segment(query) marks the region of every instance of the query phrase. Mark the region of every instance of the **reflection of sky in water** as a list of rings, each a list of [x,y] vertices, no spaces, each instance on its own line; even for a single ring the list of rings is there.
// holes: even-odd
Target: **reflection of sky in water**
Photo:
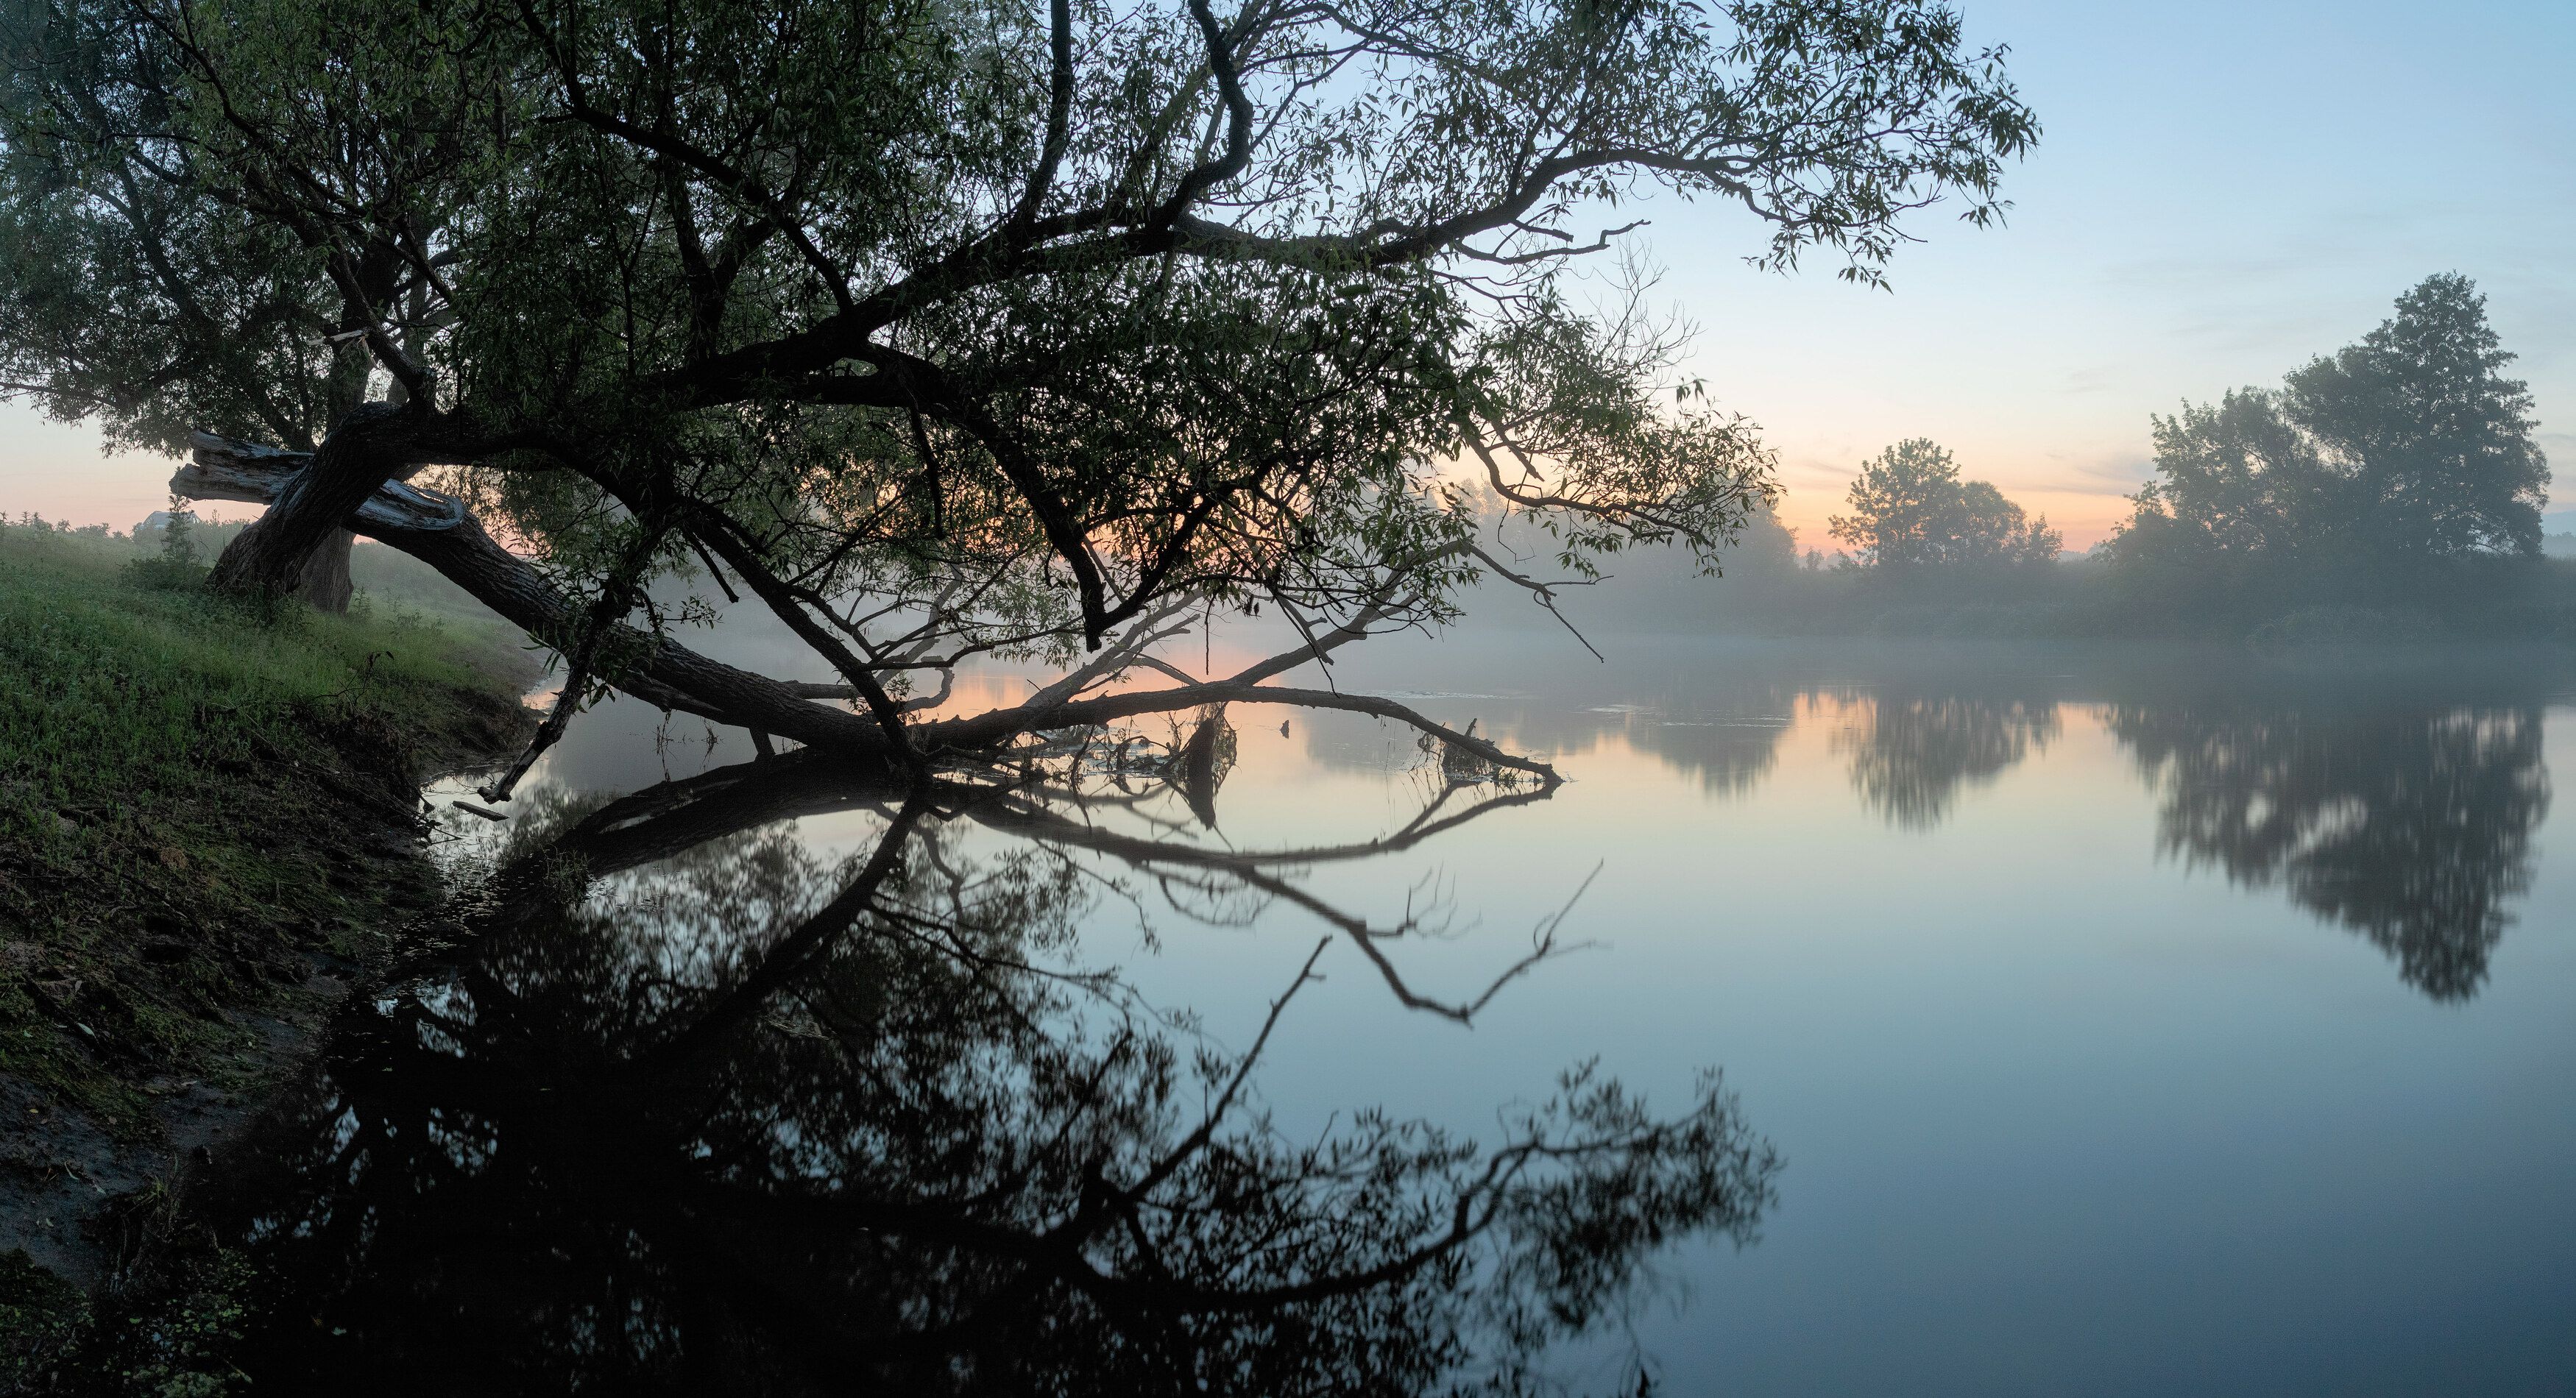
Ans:
[[[1446,899],[1450,931],[1393,952],[1417,991],[1470,998],[1599,867],[1564,935],[1597,944],[1508,987],[1470,1028],[1401,1011],[1359,956],[1337,945],[1272,1042],[1261,1090],[1291,1130],[1370,1103],[1471,1127],[1587,1056],[1658,1099],[1680,1100],[1697,1066],[1719,1064],[1789,1165],[1759,1246],[1675,1262],[1691,1302],[1640,1321],[1672,1393],[2540,1393],[2576,1387],[2576,952],[2568,822],[2548,822],[2548,757],[2576,739],[2538,670],[2372,679],[2211,674],[2180,661],[1651,641],[1612,646],[1614,665],[1460,642],[1345,666],[1344,686],[1410,689],[1423,710],[1556,760],[1572,781],[1549,802],[1496,813],[1401,857],[1333,866],[1308,877],[1341,906],[1392,923],[1411,900]],[[1421,801],[1411,734],[1363,718],[1238,707],[1239,760],[1220,797],[1221,838],[1243,848],[1360,839],[1402,823]],[[1132,908],[1100,905],[1088,955],[1120,959],[1154,1002],[1197,1009],[1218,1039],[1241,1046],[1324,929],[1292,908],[1272,908],[1255,928],[1193,927],[1156,905],[1159,949],[1145,956]],[[632,787],[752,755],[743,739],[682,718],[654,752],[655,713],[628,702],[587,715],[530,786]],[[2398,942],[2460,934],[2460,918],[2493,920],[2477,983],[2444,999]],[[815,845],[846,851],[871,822],[830,816],[801,827]],[[961,685],[961,711],[1025,690],[1015,676]]]

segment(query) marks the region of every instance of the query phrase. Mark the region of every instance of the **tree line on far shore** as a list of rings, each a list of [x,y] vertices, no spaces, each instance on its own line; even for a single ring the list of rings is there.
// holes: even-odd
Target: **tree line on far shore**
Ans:
[[[2155,470],[2113,536],[2081,556],[2063,553],[2061,533],[1984,481],[1964,479],[1954,454],[1927,438],[1899,441],[1863,465],[1827,530],[1838,551],[1806,550],[1771,511],[1754,518],[1725,560],[1725,582],[1712,586],[1676,558],[1633,554],[1614,582],[1565,606],[1578,623],[1664,630],[2027,636],[2162,636],[2283,642],[2460,639],[2576,639],[2576,568],[2546,558],[2541,518],[2550,479],[2527,386],[2502,372],[2514,359],[2487,320],[2484,297],[2464,275],[2433,275],[2398,297],[2393,315],[2359,341],[2292,371],[2277,389],[2249,387],[2151,419]]]

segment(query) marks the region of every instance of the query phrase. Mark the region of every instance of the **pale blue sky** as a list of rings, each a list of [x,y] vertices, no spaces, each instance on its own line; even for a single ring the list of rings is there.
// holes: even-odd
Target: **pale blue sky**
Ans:
[[[2048,128],[2038,151],[2009,177],[2010,225],[1979,233],[1937,210],[1914,226],[1929,241],[1900,255],[1892,295],[1835,281],[1824,262],[1784,279],[1742,267],[1757,230],[1712,208],[1656,207],[1645,247],[1667,272],[1659,290],[1699,330],[1690,364],[1722,403],[1759,421],[1782,454],[1791,518],[1814,543],[1858,461],[1901,436],[1928,435],[1955,449],[1967,468],[2057,519],[2077,546],[2101,536],[2148,469],[2147,414],[2278,375],[2369,330],[2401,290],[2433,271],[2464,271],[2490,295],[2490,312],[2538,397],[2545,445],[2563,472],[2576,464],[2576,0],[2445,4],[2174,0],[2149,5],[1963,0],[1973,36],[2013,44],[2013,72]],[[0,405],[0,509],[127,526],[161,503],[171,462],[98,457],[94,437]]]
[[[1728,403],[1763,423],[1782,454],[1792,519],[1816,536],[1860,460],[1901,436],[1930,435],[1956,450],[1967,469],[2050,513],[2084,544],[2126,512],[2122,497],[2149,474],[2148,414],[2261,382],[2368,332],[2400,291],[2434,271],[2470,274],[2538,399],[2546,447],[2576,488],[2576,11],[2570,1],[2430,5],[2184,0],[2149,5],[1967,0],[1972,34],[2013,45],[2012,71],[2047,128],[2037,152],[2009,178],[2010,226],[1979,233],[1940,215],[1916,225],[1929,241],[1900,255],[1893,294],[1859,291],[1814,270],[1788,280],[1749,275],[1734,263],[1737,224],[1676,210],[1656,228],[1668,291],[1703,328],[1694,365]]]

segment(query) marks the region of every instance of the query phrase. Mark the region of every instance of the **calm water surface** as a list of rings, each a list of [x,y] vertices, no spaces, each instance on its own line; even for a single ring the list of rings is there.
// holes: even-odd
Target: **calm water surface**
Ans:
[[[349,1017],[311,1090],[270,1125],[265,1158],[227,1188],[224,1219],[294,1286],[299,1321],[263,1341],[276,1377],[414,1372],[426,1390],[646,1383],[681,1391],[818,1391],[858,1353],[899,1386],[1118,1385],[1186,1352],[1211,1392],[1481,1376],[1518,1339],[1530,1373],[1584,1390],[1686,1394],[2546,1394],[2576,1388],[2576,823],[2553,816],[2552,771],[2576,762],[2567,666],[2537,655],[2289,667],[2186,652],[1610,639],[1606,666],[1559,642],[1497,637],[1392,646],[1337,671],[1560,767],[1554,793],[1451,783],[1406,732],[1360,717],[1237,708],[1231,764],[1211,793],[1128,764],[1087,808],[1029,800],[998,818],[928,811],[880,905],[850,932],[795,940],[876,846],[894,799],[743,777],[743,737],[605,705],[523,786],[512,831],[452,827],[459,871],[491,879],[462,951]],[[1395,1170],[1371,1111],[1481,1145],[1625,1141],[1625,1176],[1598,1157],[1510,1204],[1496,1229],[1372,1298],[1264,1312],[1302,1277],[1366,1270],[1436,1237],[1474,1167],[1419,1153],[1381,1189],[1296,1152],[1358,1133]],[[1588,1063],[1681,1131],[1636,1152],[1638,1120],[1549,1118],[1559,1073]],[[1196,1190],[1187,1211],[1067,1230],[1065,1220],[1180,1155],[1158,1187]],[[570,828],[605,878],[531,895],[529,851]],[[1680,1239],[1646,1248],[1658,1223],[1583,1190],[1670,1189]],[[1321,851],[1240,876],[1229,855]],[[1127,1288],[1065,1283],[1070,1258]],[[1227,1309],[1163,1304],[1236,1287]],[[959,705],[1025,686],[994,676]],[[1228,1131],[1269,1124],[1223,1160]]]

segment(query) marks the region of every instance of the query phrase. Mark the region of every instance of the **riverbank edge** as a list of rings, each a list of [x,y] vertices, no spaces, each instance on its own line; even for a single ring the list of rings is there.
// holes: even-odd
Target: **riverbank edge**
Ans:
[[[13,664],[11,751],[0,751],[0,1392],[40,1389],[73,1376],[153,1389],[187,1372],[196,1332],[220,1320],[220,1277],[151,1277],[187,1168],[218,1153],[307,1062],[333,1012],[390,966],[450,936],[446,888],[426,852],[421,783],[503,761],[523,744],[536,719],[519,701],[538,662],[499,633],[405,616],[303,617],[209,600],[169,580],[103,569],[62,545],[0,540],[0,658]],[[31,703],[77,704],[93,696],[187,711],[184,755],[152,763],[82,762],[77,743],[48,745],[63,716],[29,711]],[[220,677],[169,640],[206,628],[240,628],[235,646],[264,660]],[[117,1313],[156,1294],[154,1323]]]

